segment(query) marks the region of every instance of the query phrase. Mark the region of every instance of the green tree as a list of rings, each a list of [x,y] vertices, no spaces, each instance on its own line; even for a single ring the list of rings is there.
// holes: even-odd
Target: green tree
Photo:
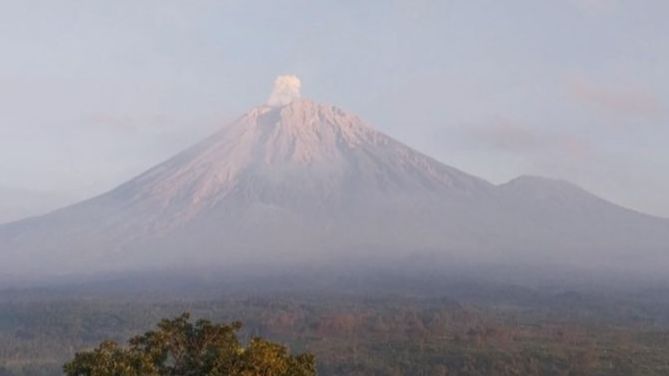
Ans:
[[[63,366],[66,376],[199,376],[203,375],[222,376],[306,376],[316,375],[314,357],[310,354],[291,355],[285,347],[272,343],[260,338],[253,338],[245,348],[237,338],[237,331],[242,327],[238,321],[229,325],[211,323],[205,319],[192,323],[188,314],[184,314],[172,320],[162,320],[154,330],[131,339],[128,347],[122,347],[111,341],[104,342],[97,348],[91,351],[76,354],[73,360]]]

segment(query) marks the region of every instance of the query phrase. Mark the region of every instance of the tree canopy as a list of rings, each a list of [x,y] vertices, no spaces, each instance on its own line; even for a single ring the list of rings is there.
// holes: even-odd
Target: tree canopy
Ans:
[[[158,324],[156,329],[131,339],[128,347],[123,347],[112,341],[103,342],[92,351],[77,353],[74,359],[64,365],[65,375],[70,376],[198,376],[204,375],[221,376],[310,376],[316,374],[314,357],[310,354],[291,355],[285,347],[260,338],[254,338],[244,347],[237,337],[237,332],[241,327],[241,323],[215,324],[206,320],[191,321],[188,313],[171,320],[165,319]]]

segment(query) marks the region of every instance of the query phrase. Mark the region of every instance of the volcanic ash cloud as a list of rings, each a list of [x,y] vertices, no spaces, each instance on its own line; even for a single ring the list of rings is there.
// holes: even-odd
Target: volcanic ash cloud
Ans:
[[[281,75],[276,78],[273,90],[267,102],[268,106],[278,107],[286,105],[300,97],[300,93],[301,83],[299,78],[293,75]]]

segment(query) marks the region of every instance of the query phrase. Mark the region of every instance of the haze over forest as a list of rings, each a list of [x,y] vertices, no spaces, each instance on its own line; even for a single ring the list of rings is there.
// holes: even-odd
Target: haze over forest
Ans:
[[[263,375],[289,376],[514,375],[661,376],[669,374],[669,126],[669,1],[537,0],[241,1],[8,1],[0,2],[0,328],[0,376]]]

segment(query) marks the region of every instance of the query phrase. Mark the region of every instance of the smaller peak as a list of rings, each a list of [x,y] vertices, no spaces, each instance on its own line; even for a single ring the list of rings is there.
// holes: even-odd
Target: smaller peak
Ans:
[[[542,184],[549,183],[569,183],[563,180],[535,175],[531,175],[525,174],[512,179],[506,184],[530,183],[544,183]]]
[[[573,183],[566,180],[532,175],[522,175],[500,185],[500,187],[529,187],[547,189],[549,188],[563,190],[572,190],[585,191],[583,188]]]

